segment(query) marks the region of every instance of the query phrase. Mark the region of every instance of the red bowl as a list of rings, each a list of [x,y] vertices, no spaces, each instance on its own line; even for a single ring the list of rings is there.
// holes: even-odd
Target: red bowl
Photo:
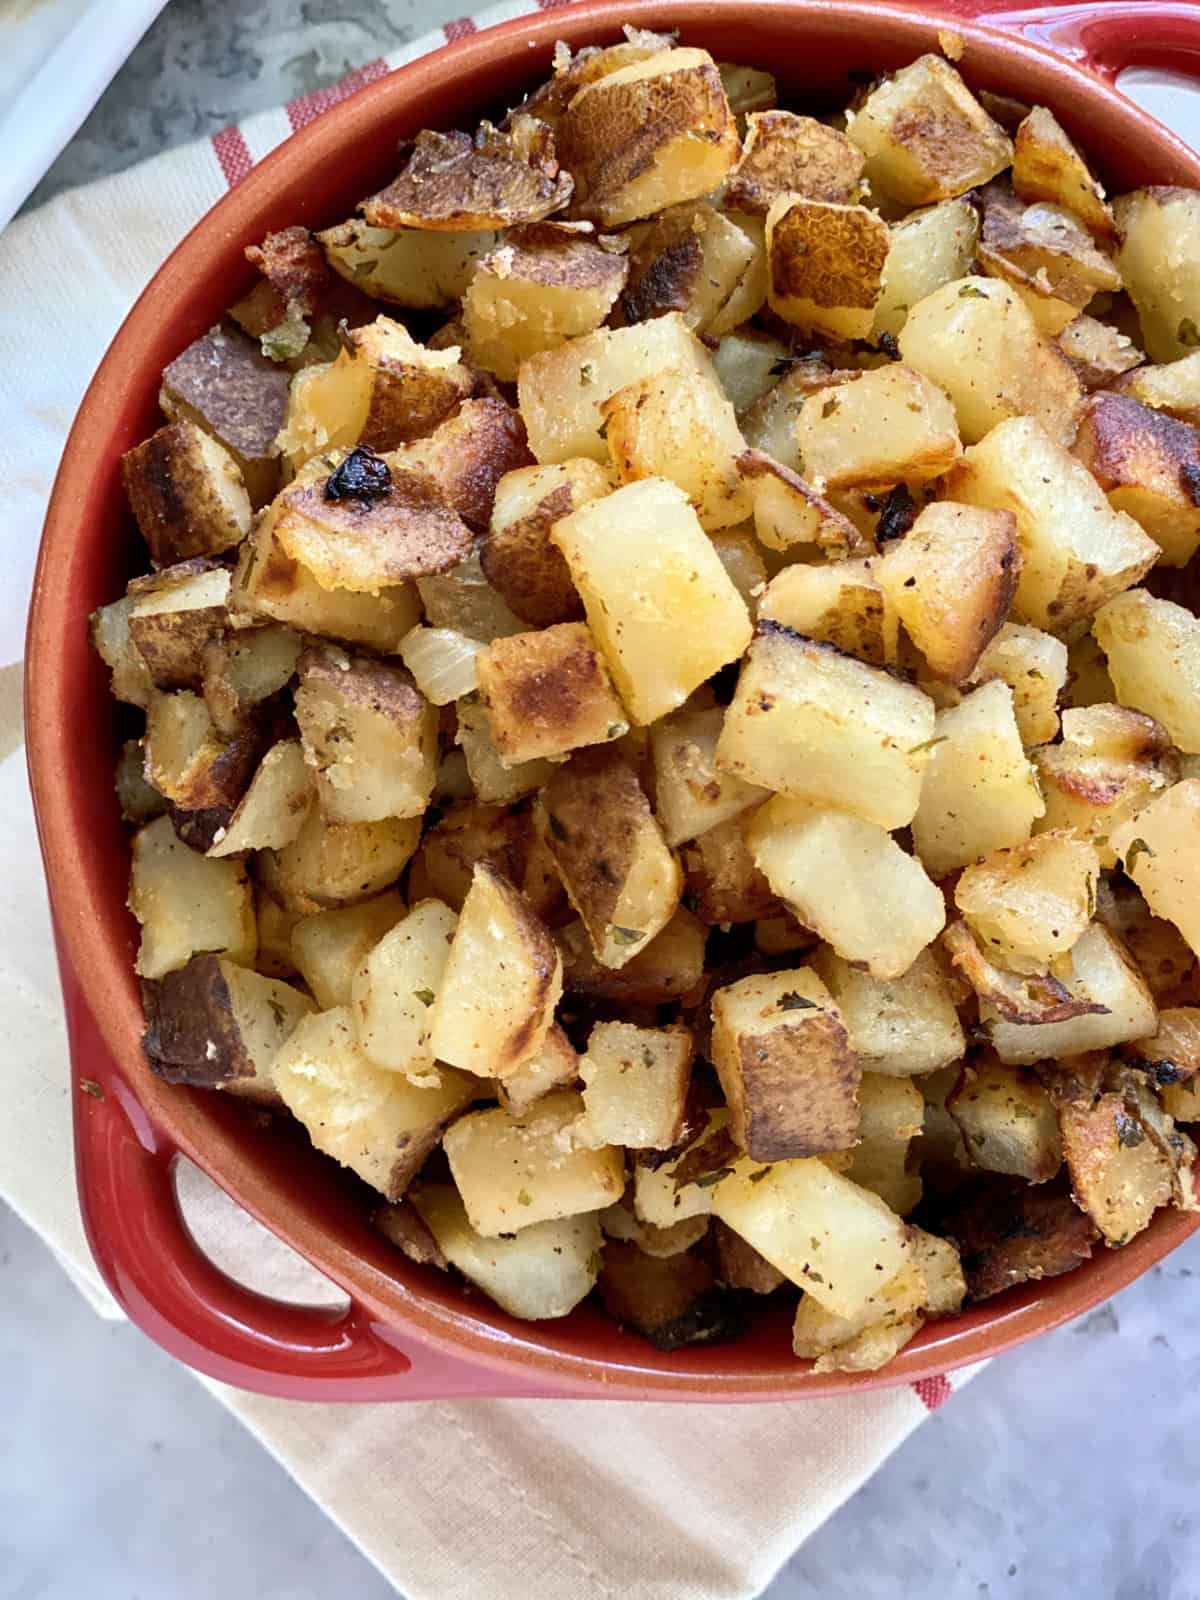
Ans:
[[[203,218],[150,283],[113,342],[86,396],[66,447],[46,522],[29,625],[26,692],[29,765],[60,953],[72,1045],[78,1176],[83,1215],[96,1258],[117,1299],[151,1337],[200,1371],[252,1390],[297,1398],[401,1399],[453,1394],[560,1395],[719,1401],[790,1399],[920,1380],[997,1353],[1079,1314],[1134,1279],[1194,1230],[1200,1218],[1170,1211],[1123,1251],[1103,1251],[1072,1275],[1021,1289],[928,1329],[881,1374],[813,1377],[792,1357],[785,1318],[769,1313],[741,1343],[661,1354],[587,1307],[551,1324],[521,1324],[436,1272],[410,1265],[368,1227],[369,1196],[291,1130],[261,1130],[223,1097],[168,1087],[149,1073],[140,1054],[141,1010],[133,969],[137,932],[125,906],[129,854],[111,784],[117,725],[104,670],[87,645],[88,613],[121,592],[134,551],[117,469],[121,454],[155,428],[160,371],[249,285],[242,247],[285,225],[335,222],[392,174],[397,141],[424,126],[458,125],[508,104],[548,73],[556,39],[579,45],[613,40],[623,22],[674,29],[718,58],[768,64],[791,96],[844,99],[863,72],[894,67],[939,46],[939,29],[956,28],[966,48],[960,65],[970,84],[1050,105],[1119,189],[1149,182],[1200,186],[1200,158],[1113,88],[1114,71],[1133,62],[1186,65],[1200,46],[1200,8],[1149,3],[1055,9],[1007,18],[1005,30],[970,20],[988,5],[949,4],[940,15],[848,0],[590,0],[463,38],[356,93],[275,151]],[[170,1168],[177,1151],[191,1157],[232,1197],[345,1289],[352,1309],[340,1314],[282,1305],[242,1289],[213,1267],[191,1242],[177,1210]]]

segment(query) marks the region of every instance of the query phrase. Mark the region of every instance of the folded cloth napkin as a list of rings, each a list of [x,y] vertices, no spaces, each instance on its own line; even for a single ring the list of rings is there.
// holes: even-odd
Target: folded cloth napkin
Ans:
[[[850,1495],[920,1422],[977,1368],[911,1386],[801,1405],[721,1407],[555,1401],[487,1401],[356,1406],[306,1405],[256,1397],[204,1380],[410,1600],[477,1594],[498,1600],[609,1600],[632,1593],[650,1600],[729,1600],[758,1594],[801,1542]],[[351,92],[406,61],[484,26],[526,13],[516,2],[456,21],[389,58],[368,63],[337,85],[49,203],[0,235],[0,482],[4,488],[6,582],[0,595],[0,882],[0,1008],[9,1036],[8,1094],[0,1129],[0,1194],[41,1234],[101,1315],[121,1315],[95,1269],[82,1232],[74,1192],[65,1034],[21,747],[20,678],[25,609],[45,504],[67,429],[94,367],[134,298],[183,233],[269,150]],[[201,1246],[231,1275],[279,1298],[331,1304],[341,1293],[184,1164],[180,1200]],[[1144,76],[1134,91],[1187,138],[1194,128],[1194,98]]]

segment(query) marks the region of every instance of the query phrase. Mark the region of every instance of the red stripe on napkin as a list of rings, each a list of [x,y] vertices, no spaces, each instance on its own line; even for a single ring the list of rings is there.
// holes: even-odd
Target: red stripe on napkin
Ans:
[[[239,128],[233,125],[213,135],[211,141],[217,159],[227,183],[230,189],[248,175],[254,164],[244,138]]]
[[[943,1374],[916,1380],[911,1386],[929,1411],[934,1411],[944,1403],[952,1395],[952,1388],[948,1377]]]
[[[385,60],[377,58],[356,69],[333,84],[298,97],[287,103],[286,110],[293,131],[297,131],[309,124],[326,111],[359,90],[386,75],[389,69]]]
[[[443,26],[443,32],[447,43],[452,43],[469,36],[478,31],[475,22],[469,17],[462,17],[446,22]]]

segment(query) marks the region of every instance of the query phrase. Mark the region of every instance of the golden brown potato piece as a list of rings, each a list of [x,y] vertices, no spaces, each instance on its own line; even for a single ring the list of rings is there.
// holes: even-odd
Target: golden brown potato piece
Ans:
[[[890,246],[884,271],[882,291],[876,306],[873,336],[878,340],[883,333],[898,335],[906,322],[910,309],[943,285],[966,276],[974,258],[979,229],[978,214],[967,199],[951,199],[910,214],[891,226]]]
[[[861,1068],[836,1005],[816,974],[803,968],[766,975],[751,976],[713,993],[713,1058],[730,1111],[732,1132],[739,1146],[756,1160],[768,1163],[850,1148],[856,1138],[859,1118],[857,1094]]]
[[[1144,357],[1130,337],[1111,325],[1087,315],[1080,315],[1069,322],[1058,336],[1058,347],[1067,358],[1085,390],[1106,389],[1142,363]]]
[[[746,831],[754,812],[748,811],[710,829],[684,846],[682,853],[687,895],[701,921],[711,926],[727,923],[753,922],[770,915],[779,908],[777,898],[755,860],[746,838]]]
[[[997,678],[1007,683],[1013,695],[1014,712],[1025,748],[1050,742],[1059,730],[1058,698],[1068,682],[1069,664],[1067,647],[1051,634],[1022,624],[1005,623],[983,652],[968,682],[972,687]]]
[[[122,479],[135,517],[156,566],[162,567],[197,557],[217,554],[239,543],[250,528],[250,502],[239,467],[224,445],[188,420],[167,425],[122,457]]]
[[[959,1126],[974,1163],[985,1170],[1022,1178],[1031,1183],[1045,1183],[1054,1177],[1062,1165],[1062,1148],[1056,1110],[1040,1080],[1030,1069],[1007,1067],[991,1056],[969,1063],[945,1105]]]
[[[919,372],[894,363],[810,394],[801,405],[794,425],[804,473],[827,489],[886,486],[901,480],[916,483],[942,476],[962,454],[954,409],[944,393]]]
[[[1009,512],[988,510],[941,501],[924,508],[903,540],[888,542],[874,569],[878,581],[934,675],[959,684],[972,675],[983,652],[1007,618],[1017,587],[1021,561],[1015,517]]]
[[[675,42],[674,35],[626,26],[624,42],[605,47],[585,46],[575,53],[562,41],[555,47],[552,76],[527,95],[512,115],[525,114],[537,117],[556,129],[571,100],[583,87],[619,70],[670,50]]]
[[[899,615],[876,577],[877,562],[868,559],[832,561],[825,565],[798,563],[784,568],[770,581],[759,603],[759,618],[777,621],[804,637],[831,644],[844,653],[879,667],[897,663]]]
[[[1028,206],[1000,179],[980,190],[978,201],[983,216],[976,254],[985,274],[1006,280],[1025,300],[1041,332],[1055,337],[1086,307],[1096,294],[1119,291],[1122,279],[1108,256],[1096,247],[1087,229],[1068,212],[1041,204]]]
[[[884,1286],[878,1298],[880,1302],[851,1317],[838,1316],[826,1310],[808,1294],[797,1305],[793,1326],[792,1351],[799,1358],[813,1361],[813,1373],[875,1371],[887,1365],[919,1332],[924,1323],[925,1278],[918,1264],[913,1259]]]
[[[1188,355],[1200,341],[1200,274],[1196,266],[1200,241],[1200,196],[1194,190],[1178,187],[1150,187],[1129,192],[1115,200],[1113,208],[1119,239],[1116,263],[1139,316],[1146,351],[1155,362],[1170,363]]]
[[[612,483],[603,467],[588,458],[563,463],[521,468],[505,475],[497,484],[489,536],[480,548],[480,561],[484,575],[521,620],[541,627],[582,619],[584,608],[563,555],[551,541],[550,534],[555,522],[582,506],[608,493]]]
[[[586,624],[573,622],[497,640],[484,648],[477,660],[480,691],[487,710],[492,741],[503,760],[517,762],[562,755],[579,747],[602,744],[622,737],[630,727],[609,675]]]
[[[964,868],[953,891],[956,904],[991,957],[1013,972],[1043,973],[1082,936],[1096,908],[1099,862],[1094,846],[1065,832],[1047,831],[1016,847],[997,851]]]
[[[291,842],[299,833],[313,798],[311,776],[303,758],[300,741],[290,739],[277,741],[264,755],[228,822],[215,830],[208,854],[217,858],[265,848],[279,848]]]
[[[911,1158],[912,1142],[922,1133],[925,1107],[920,1089],[911,1079],[863,1072],[858,1088],[859,1116],[856,1140],[844,1170],[848,1179],[878,1196],[898,1215],[907,1216],[922,1199],[922,1179]]]
[[[256,951],[257,933],[252,890],[241,862],[208,860],[179,840],[168,817],[163,816],[151,822],[134,834],[129,904],[142,929],[136,967],[139,977],[156,980],[187,964],[195,954],[223,955],[240,965],[252,965]]]
[[[289,947],[296,966],[323,1011],[351,1004],[355,972],[373,949],[405,914],[405,903],[398,892],[391,890],[354,905],[314,913],[295,920]]]
[[[128,617],[129,639],[160,689],[200,688],[205,670],[206,651],[210,645],[223,638],[229,627],[230,575],[228,569],[200,561],[191,561],[133,581],[127,590],[133,602]]]
[[[156,695],[148,707],[145,740],[146,775],[151,784],[173,804],[187,811],[235,806],[242,797],[255,765],[263,739],[262,728],[248,728],[227,742],[218,735],[202,699],[190,691]]]
[[[1038,105],[1024,117],[1016,131],[1012,168],[1013,187],[1025,202],[1047,201],[1076,215],[1093,234],[1108,241],[1116,235],[1111,208],[1105,203],[1104,190],[1093,176],[1079,150],[1047,108]]]
[[[129,621],[135,601],[135,596],[126,595],[113,602],[96,610],[89,619],[89,636],[93,647],[110,671],[110,690],[116,700],[144,708],[149,704],[156,687],[145,662],[133,642],[129,630]]]
[[[1145,405],[1193,425],[1200,425],[1200,350],[1161,365],[1147,365],[1121,376],[1113,386],[1117,392],[1128,395]]]
[[[684,201],[700,198],[719,186],[737,159],[740,148],[736,125],[716,67],[705,50],[674,48],[622,68],[582,87],[557,125],[561,158],[576,180],[574,213],[615,228]]]
[[[583,1088],[584,1115],[575,1132],[580,1142],[596,1146],[613,1145],[633,1149],[669,1150],[676,1144],[683,1130],[685,1105],[691,1074],[694,1045],[690,1029],[678,1024],[665,1028],[646,1028],[623,1022],[600,1022],[591,1030],[586,1053],[579,1058],[578,1071]]]
[[[363,202],[360,208],[368,224],[387,229],[410,227],[439,231],[494,229],[539,221],[565,206],[574,189],[570,175],[560,169],[554,154],[554,140],[548,128],[526,115],[511,137],[499,135],[486,124],[474,138],[459,129],[441,133],[425,129],[417,135],[404,168],[388,186]]]
[[[1184,607],[1152,596],[1144,589],[1133,589],[1110,600],[1097,615],[1092,629],[1107,657],[1108,669],[1122,706],[1136,709],[1160,722],[1181,752],[1200,753],[1200,620]]]
[[[866,157],[866,174],[874,190],[883,191],[904,206],[918,206],[957,196],[991,179],[1012,162],[1013,144],[969,91],[958,72],[941,57],[927,53],[891,76],[871,92],[849,121],[848,135]]]
[[[1171,1163],[1119,1093],[1105,1093],[1092,1105],[1066,1103],[1059,1110],[1062,1140],[1075,1197],[1109,1245],[1121,1246],[1147,1227],[1156,1208],[1169,1203],[1174,1190]]]
[[[292,677],[303,645],[299,635],[284,626],[268,625],[260,627],[232,629],[206,643],[202,657],[202,693],[217,731],[227,738],[234,736],[254,714],[255,708],[285,687]]]
[[[1196,986],[1196,955],[1173,924],[1154,915],[1136,885],[1123,874],[1108,880],[1101,880],[1097,894],[1096,915],[1125,945],[1159,1004],[1178,1002],[1189,1006],[1198,993]]]
[[[578,1056],[560,1026],[553,1023],[539,1052],[524,1062],[505,1078],[495,1080],[499,1102],[513,1118],[520,1120],[536,1103],[554,1090],[575,1086],[578,1076]]]
[[[1145,1074],[1150,1083],[1160,1088],[1178,1084],[1190,1084],[1200,1073],[1200,1008],[1188,1006],[1167,1008],[1158,1013],[1156,1032],[1151,1037],[1123,1044],[1121,1055],[1131,1065]]]
[[[993,1015],[1023,1026],[1045,1026],[1092,1014],[1103,1015],[1107,1008],[1081,993],[1073,992],[1056,977],[1045,973],[1020,975],[1000,965],[985,953],[974,933],[963,920],[956,920],[948,926],[942,936],[942,948],[958,972]]]
[[[425,475],[436,484],[441,495],[473,531],[481,534],[489,528],[498,483],[507,473],[532,463],[522,416],[502,399],[486,397],[466,401],[430,434],[388,454],[391,470]]]
[[[1192,841],[1200,816],[1200,779],[1187,779],[1174,785],[1112,830],[1110,841],[1127,875],[1133,879],[1156,915],[1175,923],[1192,950],[1200,948],[1200,900],[1197,896],[1198,864]]]
[[[629,264],[623,254],[603,247],[591,238],[545,224],[506,232],[500,245],[480,262],[463,297],[462,314],[471,359],[503,382],[515,382],[521,362],[535,354],[556,348],[570,339],[593,331],[603,323],[625,284]]]
[[[766,791],[719,771],[714,756],[724,717],[722,707],[689,706],[655,724],[650,733],[655,776],[655,809],[668,844],[673,847],[692,839],[767,798]]]
[[[1093,395],[1085,406],[1073,452],[1095,477],[1115,510],[1127,512],[1161,548],[1163,564],[1183,567],[1200,547],[1200,429],[1168,417],[1124,395],[1102,393]]]
[[[573,922],[555,934],[563,957],[565,990],[588,1000],[608,1000],[634,1007],[658,1005],[689,998],[703,979],[707,928],[694,914],[680,905],[666,926],[635,956],[618,970],[604,965],[597,960],[583,922]]]
[[[159,980],[141,982],[146,1022],[142,1048],[152,1071],[169,1082],[207,1088],[221,1088],[261,1105],[282,1105],[270,1073],[275,1057],[303,1016],[317,1009],[312,1000],[288,984],[266,977],[211,954],[203,954]]]
[[[679,901],[683,877],[631,767],[615,750],[593,749],[579,752],[549,780],[539,796],[536,811],[539,829],[561,876],[570,899],[587,927],[598,960],[616,969],[626,964],[668,923]]]
[[[813,544],[835,562],[871,548],[852,522],[794,471],[758,448],[743,452],[737,459],[738,472],[748,481],[752,493],[755,537],[770,550],[785,551],[797,545]],[[800,459],[793,426],[791,451]],[[792,413],[793,421],[801,406],[797,402]]]
[[[757,241],[739,221],[726,216],[707,202],[677,206],[630,230],[629,277],[619,302],[622,322],[632,324],[677,311],[689,327],[701,333],[718,323],[733,326],[758,310],[765,295],[765,279],[748,308],[740,303],[750,292],[750,285],[742,286],[758,257]]]
[[[877,214],[862,206],[804,199],[784,193],[772,202],[765,221],[768,262],[768,304],[781,319],[808,332],[844,340],[868,337],[872,327],[890,245],[889,227]]]
[[[279,484],[279,454],[276,438],[286,419],[291,374],[263,357],[257,343],[236,329],[218,325],[187,348],[165,368],[159,398],[164,413],[173,421],[189,421],[203,429],[228,451],[240,470],[253,508],[258,508],[271,499]]]
[[[418,846],[421,820],[392,818],[366,823],[336,823],[325,821],[318,807],[312,807],[298,836],[281,850],[264,852],[257,858],[256,871],[260,881],[285,909],[308,914],[329,907],[354,904],[372,897],[395,882]]]
[[[974,1184],[952,1203],[943,1227],[959,1245],[969,1302],[981,1301],[1027,1281],[1039,1281],[1071,1271],[1090,1256],[1098,1232],[1089,1217],[1079,1210],[1063,1186],[1032,1186],[997,1176]]]
[[[606,1246],[598,1285],[606,1313],[622,1326],[636,1332],[660,1350],[669,1351],[688,1346],[710,1344],[735,1337],[742,1329],[742,1312],[736,1301],[718,1286],[712,1267],[693,1249],[662,1258],[646,1254],[634,1244],[612,1239]]]
[[[300,662],[295,707],[306,761],[317,775],[317,795],[323,816],[330,822],[367,823],[390,818],[421,817],[430,800],[437,766],[437,714],[412,685],[405,673],[365,658],[354,658],[333,647],[306,651]]]
[[[425,891],[459,911],[469,889],[475,864],[483,861],[499,871],[526,894],[538,915],[550,915],[562,901],[561,886],[534,830],[529,808],[510,810],[495,806],[467,803],[454,806],[424,835],[419,860],[425,875]]]
[[[816,201],[851,204],[860,197],[864,164],[863,155],[841,131],[810,118],[785,111],[770,110],[748,115],[743,153],[725,189],[725,203],[736,211],[765,216],[774,200],[785,193]]]
[[[866,1074],[902,1077],[932,1073],[962,1059],[966,1040],[954,1004],[954,995],[947,974],[933,949],[922,952],[904,974],[891,980],[879,979],[842,958],[827,946],[820,946],[809,962],[833,996],[849,1035],[851,1048],[859,1057]]]

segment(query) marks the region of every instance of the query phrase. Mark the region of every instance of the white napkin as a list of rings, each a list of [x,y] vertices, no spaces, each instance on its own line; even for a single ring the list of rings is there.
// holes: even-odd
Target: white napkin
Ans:
[[[714,1406],[551,1401],[426,1402],[388,1405],[306,1405],[254,1397],[203,1379],[410,1600],[484,1595],[490,1600],[607,1600],[633,1593],[645,1600],[737,1600],[758,1594],[798,1545],[855,1490],[936,1404],[978,1368],[916,1386],[793,1405]],[[45,504],[67,429],[90,375],[134,297],[179,238],[251,163],[339,97],[327,90],[54,201],[0,235],[0,483],[3,487],[6,582],[0,593],[0,979],[0,1010],[8,1035],[8,1084],[0,1130],[0,1194],[44,1238],[101,1315],[120,1316],[89,1255],[75,1203],[65,1036],[20,741],[19,680],[26,601]],[[185,1165],[178,1182],[190,1225],[211,1257],[236,1278],[282,1298],[335,1303],[342,1293],[227,1201],[205,1177]],[[1162,75],[1138,73],[1129,86],[1187,138],[1197,132],[1195,97]],[[351,88],[444,42],[439,34],[353,74]],[[526,11],[512,3],[446,26],[447,38]]]

